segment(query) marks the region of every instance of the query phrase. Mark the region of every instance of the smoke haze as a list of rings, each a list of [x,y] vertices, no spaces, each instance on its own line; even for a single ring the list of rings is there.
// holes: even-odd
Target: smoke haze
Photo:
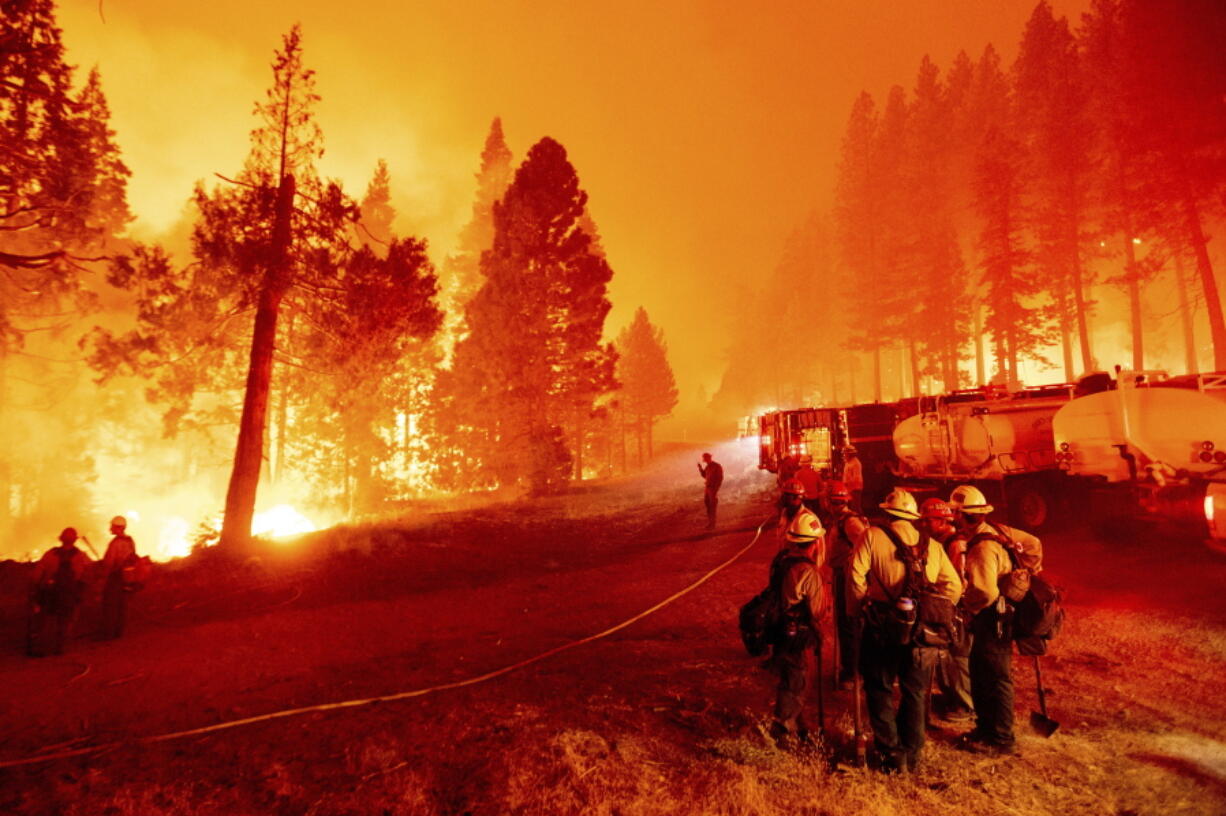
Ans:
[[[436,264],[447,254],[470,211],[478,156],[491,118],[501,116],[517,164],[534,141],[547,134],[565,144],[586,190],[612,267],[610,337],[627,324],[640,304],[665,331],[684,409],[717,389],[723,368],[724,335],[738,316],[738,288],[754,286],[777,263],[787,237],[813,207],[828,207],[841,135],[851,102],[862,89],[880,97],[891,84],[910,85],[923,53],[946,66],[961,48],[974,55],[992,41],[1008,64],[1034,3],[1024,0],[985,4],[972,0],[796,2],[759,5],[724,2],[595,2],[253,3],[227,0],[206,4],[111,0],[102,4],[64,2],[58,10],[70,61],[84,68],[98,64],[112,109],[112,126],[133,174],[127,196],[138,219],[132,233],[148,240],[173,227],[195,180],[235,172],[247,154],[252,105],[268,87],[268,61],[281,36],[297,20],[303,24],[307,64],[317,70],[320,120],[328,148],[320,169],[360,196],[379,157],[389,161],[398,231],[426,236]],[[1053,12],[1075,20],[1088,3],[1054,2]]]

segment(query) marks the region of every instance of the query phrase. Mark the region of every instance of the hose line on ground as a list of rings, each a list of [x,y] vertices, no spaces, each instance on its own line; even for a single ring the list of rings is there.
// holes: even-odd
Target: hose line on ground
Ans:
[[[764,528],[773,518],[759,524],[752,539],[736,553],[689,585],[649,608],[628,619],[597,633],[558,646],[510,665],[474,677],[424,688],[373,697],[341,701],[276,711],[251,717],[226,721],[192,729],[44,754],[38,754],[17,759],[0,761],[0,768],[28,765],[86,755],[133,744],[148,744],[164,742],[221,731],[266,721],[291,717],[309,713],[351,708],[424,696],[436,692],[470,686],[496,678],[582,645],[607,637],[649,616],[693,591],[744,556],[758,542]]]

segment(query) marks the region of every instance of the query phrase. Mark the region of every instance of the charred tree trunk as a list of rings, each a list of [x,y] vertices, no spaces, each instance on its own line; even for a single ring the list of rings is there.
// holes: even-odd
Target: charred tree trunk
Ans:
[[[626,425],[624,409],[619,406],[618,409],[617,420],[620,445],[620,469],[623,474],[628,473],[628,456],[626,434]]]
[[[976,372],[976,385],[980,387],[986,384],[986,360],[981,311],[981,307],[977,300],[972,307],[973,321],[973,329],[975,340]]]
[[[1142,370],[1144,366],[1144,347],[1139,272],[1135,254],[1134,241],[1133,236],[1127,231],[1124,236],[1125,257],[1126,261],[1125,276],[1127,283],[1130,307],[1130,319],[1132,338],[1132,366],[1134,370]]]
[[[648,417],[645,422],[646,426],[647,456],[649,461],[654,460],[654,421],[652,417]]]
[[[268,265],[258,300],[243,407],[234,464],[227,493],[225,513],[220,541],[222,545],[238,546],[249,540],[263,458],[263,447],[276,337],[278,312],[289,282],[288,258],[291,233],[290,223],[296,182],[292,175],[286,174],[280,178]]]
[[[1075,377],[1073,356],[1071,322],[1066,312],[1062,310],[1060,321],[1061,342],[1063,361],[1065,372],[1065,382],[1073,382]]]
[[[1195,340],[1194,322],[1181,252],[1177,251],[1174,254],[1174,272],[1179,300],[1180,313],[1185,351],[1185,361],[1186,373],[1195,374],[1199,372],[1198,357]]]
[[[1070,255],[1072,284],[1082,366],[1083,373],[1096,369],[1092,350],[1088,320],[1088,309],[1080,253],[1074,237],[1074,244]]]
[[[1190,241],[1197,261],[1197,269],[1200,276],[1208,312],[1212,341],[1214,349],[1214,371],[1226,371],[1226,321],[1224,321],[1222,305],[1214,273],[1207,250],[1207,240],[1204,234],[1196,201],[1188,191],[1184,194],[1184,213]]]
[[[576,411],[575,422],[576,431],[575,436],[573,460],[573,477],[575,481],[583,481],[583,473],[584,447],[586,432],[583,411]]]

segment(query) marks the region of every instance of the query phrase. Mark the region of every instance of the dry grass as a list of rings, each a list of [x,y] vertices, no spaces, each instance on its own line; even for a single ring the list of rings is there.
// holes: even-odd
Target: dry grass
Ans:
[[[956,751],[953,731],[934,729],[919,774],[888,778],[817,753],[782,753],[764,738],[772,680],[735,649],[734,605],[757,589],[769,552],[763,551],[697,593],[631,630],[478,687],[408,701],[288,720],[192,741],[120,750],[80,760],[0,773],[0,814],[152,816],[219,814],[452,816],[508,814],[846,816],[906,816],[955,812],[980,816],[1218,816],[1226,809],[1226,618],[1219,610],[1162,611],[1145,602],[1153,577],[1140,570],[1128,604],[1074,605],[1058,648],[1042,663],[1053,716],[1063,724],[1051,740],[1030,733],[1026,720],[1037,704],[1029,661],[1015,660],[1020,758],[985,758]],[[582,558],[558,567],[549,542],[535,543],[530,574],[558,571],[565,580],[618,563],[598,558],[601,547],[622,547],[637,534],[667,527],[668,515],[614,496],[596,512],[562,498],[527,519],[511,507],[489,507],[480,524],[512,530],[504,540],[529,545],[523,531],[544,520],[565,530],[590,531]],[[419,570],[440,551],[428,546],[438,520],[420,519],[412,525],[370,524],[331,533],[306,550],[324,559],[350,552],[362,561],[410,539]],[[617,590],[657,599],[678,587],[678,574],[718,560],[704,539],[676,538],[676,574],[635,575]],[[1074,556],[1082,541],[1068,535],[1050,542],[1053,566],[1071,584],[1093,579],[1095,552],[1086,544],[1086,564]],[[829,740],[836,751],[846,751],[852,726],[844,694],[829,698]],[[1181,579],[1201,591],[1226,575],[1226,564],[1198,555]],[[471,670],[448,655],[422,652],[435,676],[459,676]],[[477,656],[517,633],[491,626],[491,637],[456,647]],[[290,617],[274,593],[259,608],[276,610],[279,636],[291,637]],[[271,563],[240,567],[254,584],[281,568]],[[311,569],[308,555],[298,552],[296,569]],[[581,632],[598,629],[595,619],[576,625]],[[466,597],[469,587],[438,589]]]

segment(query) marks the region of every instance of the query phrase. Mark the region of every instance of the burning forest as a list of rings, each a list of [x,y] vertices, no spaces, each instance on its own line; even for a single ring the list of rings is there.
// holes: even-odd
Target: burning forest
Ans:
[[[0,811],[15,813],[906,813],[941,807],[1024,814],[1215,814],[1226,800],[1226,606],[1226,322],[1218,283],[1226,209],[1226,8],[1209,0],[773,4],[736,8],[705,1],[610,8],[591,3],[384,6],[104,3],[2,0],[0,12],[0,660],[10,692],[0,746]]]

